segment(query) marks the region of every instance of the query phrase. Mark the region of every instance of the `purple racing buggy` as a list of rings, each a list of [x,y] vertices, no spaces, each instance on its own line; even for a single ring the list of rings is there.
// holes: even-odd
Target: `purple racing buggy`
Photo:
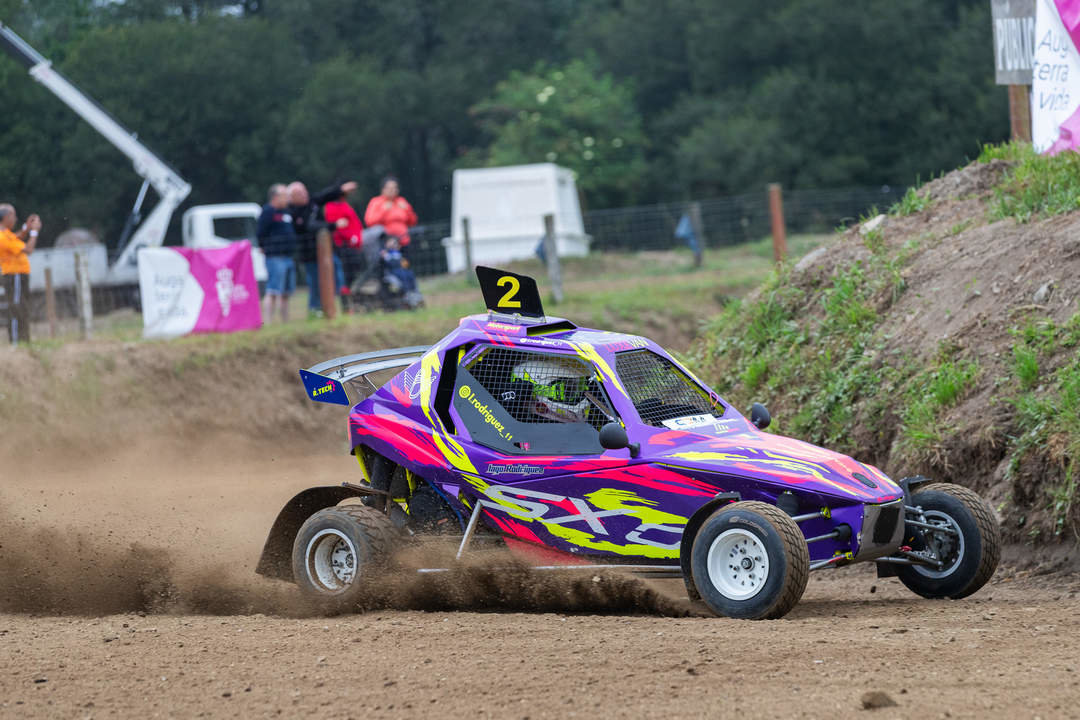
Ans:
[[[401,348],[335,358],[299,373],[312,400],[349,406],[348,437],[362,476],[360,482],[304,490],[288,502],[275,520],[258,566],[259,574],[295,581],[308,594],[347,601],[361,592],[364,580],[398,548],[418,536],[442,535],[457,545],[457,557],[481,543],[504,545],[539,569],[617,567],[644,574],[683,577],[689,594],[719,615],[756,619],[782,617],[799,601],[811,570],[875,561],[880,576],[894,576],[914,592],[927,598],[964,598],[981,588],[995,571],[1001,551],[998,526],[987,504],[967,488],[911,476],[896,483],[875,467],[801,441],[764,432],[771,419],[763,406],[754,404],[748,420],[660,347],[644,337],[589,329],[545,315],[534,279],[506,271],[477,267],[488,313],[463,318],[457,328],[433,346]]]

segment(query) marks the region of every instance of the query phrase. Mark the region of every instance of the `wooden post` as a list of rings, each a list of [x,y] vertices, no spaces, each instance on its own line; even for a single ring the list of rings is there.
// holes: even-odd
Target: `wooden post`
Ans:
[[[87,339],[91,336],[92,328],[92,298],[89,274],[89,267],[88,256],[82,252],[77,252],[75,256],[76,291],[80,320],[80,335],[81,339]]]
[[[323,229],[318,231],[316,240],[317,246],[317,281],[319,285],[319,294],[324,316],[332,321],[336,316],[336,307],[334,272],[332,240],[330,230]]]
[[[701,267],[703,260],[703,254],[706,243],[700,203],[701,202],[695,201],[690,203],[689,212],[691,224],[693,231],[697,241],[697,245],[694,251],[694,268]]]
[[[466,279],[469,284],[474,284],[476,281],[472,256],[472,247],[470,231],[470,221],[468,217],[462,217],[463,242],[465,258],[465,263]]]
[[[1030,85],[1009,85],[1008,87],[1011,140],[1021,140],[1027,142],[1031,142],[1030,91]]]
[[[783,213],[781,187],[779,183],[769,183],[768,192],[774,255],[774,261],[778,263],[783,261],[787,254],[786,235],[786,230]]]
[[[45,290],[46,312],[49,328],[51,338],[56,338],[57,334],[57,321],[55,295],[53,284],[51,268],[46,267],[44,271]]]
[[[545,231],[543,242],[544,251],[548,275],[552,286],[554,301],[557,305],[563,301],[563,291],[560,262],[558,257],[553,214],[544,214],[543,219]]]

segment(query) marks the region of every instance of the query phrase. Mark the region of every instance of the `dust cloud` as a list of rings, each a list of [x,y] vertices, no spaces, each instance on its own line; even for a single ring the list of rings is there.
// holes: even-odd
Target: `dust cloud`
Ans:
[[[566,571],[537,572],[503,551],[479,551],[467,560],[455,565],[448,549],[428,546],[423,553],[414,547],[398,556],[392,565],[367,578],[365,592],[352,604],[311,601],[292,584],[258,577],[252,569],[229,564],[206,564],[169,549],[119,541],[107,530],[96,532],[41,526],[0,513],[0,612],[42,615],[105,615],[137,612],[150,613],[230,615],[260,614],[300,617],[380,610],[561,612],[566,613],[619,613],[679,616],[688,614],[685,604],[666,597],[644,581],[614,572]],[[436,565],[451,568],[445,572],[417,573],[418,567]]]

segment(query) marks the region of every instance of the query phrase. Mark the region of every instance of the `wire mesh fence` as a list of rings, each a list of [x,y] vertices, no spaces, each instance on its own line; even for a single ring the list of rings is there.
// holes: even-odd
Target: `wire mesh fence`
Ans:
[[[686,240],[677,236],[676,229],[691,218],[698,241],[705,250],[759,240],[771,233],[767,193],[764,188],[760,192],[724,197],[632,207],[587,211],[583,216],[585,233],[592,238],[590,251],[594,253],[673,249],[686,246]],[[785,222],[789,233],[811,233],[828,232],[880,210],[885,211],[902,197],[905,187],[883,187],[818,190],[787,190],[783,196]],[[56,287],[50,302],[40,287],[30,293],[30,312],[39,338],[44,330],[52,334],[50,319],[61,336],[81,332],[83,308],[77,292],[69,285]],[[421,277],[445,274],[448,270],[448,254],[442,240],[451,235],[450,221],[440,220],[410,228],[411,242],[406,252],[412,271]],[[91,314],[95,324],[107,326],[111,321],[138,326],[140,302],[138,285],[96,285],[91,292]],[[300,262],[297,270],[302,292],[309,281]],[[0,290],[0,318],[7,317],[7,301]],[[541,233],[536,233],[536,249],[541,248]]]
[[[695,204],[700,212],[700,241],[704,247],[726,246],[758,240],[771,233],[767,194],[764,189],[756,193],[686,202],[665,203],[647,206],[590,211],[584,215],[585,232],[592,237],[591,249],[595,251],[628,251],[664,249],[681,245],[674,232],[684,215],[689,216]],[[903,195],[904,188],[877,187],[831,190],[804,190],[786,191],[783,197],[785,222],[789,233],[829,232],[838,226],[848,224],[877,208],[886,210]]]

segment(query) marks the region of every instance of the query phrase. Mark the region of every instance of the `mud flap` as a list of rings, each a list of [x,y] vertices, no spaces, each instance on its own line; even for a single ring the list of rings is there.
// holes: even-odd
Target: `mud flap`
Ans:
[[[340,486],[321,486],[307,489],[294,496],[280,511],[269,533],[256,569],[257,573],[268,577],[292,581],[293,577],[291,562],[293,542],[299,529],[310,516],[321,509],[333,506],[348,498],[362,495],[351,488]]]

